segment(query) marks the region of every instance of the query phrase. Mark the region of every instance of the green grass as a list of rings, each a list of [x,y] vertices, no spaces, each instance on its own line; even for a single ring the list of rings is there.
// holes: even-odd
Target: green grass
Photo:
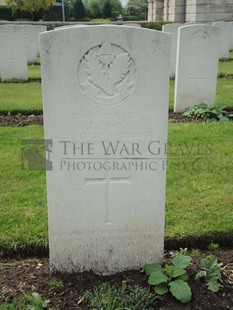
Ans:
[[[216,100],[216,105],[219,106],[224,106],[233,108],[233,81],[232,79],[220,78],[222,79],[218,79],[217,83]]]
[[[41,77],[41,66],[39,65],[29,65],[28,68],[28,75],[29,79],[40,79]]]
[[[175,84],[175,80],[170,80],[169,95],[169,109],[172,110],[173,110],[174,102],[174,92]]]
[[[233,80],[231,79],[222,78],[217,80],[216,99],[216,105],[219,106],[224,106],[229,108],[233,108]],[[174,93],[175,82],[174,80],[170,80],[169,99],[169,109],[173,111]],[[232,63],[233,65],[233,60]]]
[[[227,74],[233,74],[233,61],[229,61],[221,62],[220,60],[219,64],[218,71],[220,74],[221,72]]]
[[[169,129],[169,154],[167,182],[166,219],[166,236],[170,237],[179,236],[194,236],[222,231],[232,231],[233,221],[232,206],[233,202],[232,193],[232,182],[233,160],[232,156],[233,142],[232,137],[233,123],[190,123],[170,124]],[[47,211],[45,177],[45,173],[38,171],[22,171],[20,161],[21,139],[43,138],[43,126],[29,126],[27,127],[0,127],[0,154],[1,159],[0,176],[1,186],[0,199],[1,203],[0,208],[0,250],[5,248],[9,250],[41,246],[47,246]],[[212,154],[199,159],[200,167],[193,165],[198,159],[191,159],[198,156],[198,147],[199,143],[201,153],[206,153],[206,143],[210,144]],[[180,145],[184,146],[185,142],[190,147],[194,145],[193,152],[189,156],[186,150],[181,151]]]
[[[167,188],[166,230],[166,235],[170,237],[177,235],[182,236],[204,234],[212,232],[225,231],[229,231],[233,230],[233,221],[232,206],[233,202],[232,193],[233,188],[232,183],[233,159],[232,151],[233,147],[232,133],[233,131],[233,123],[207,123],[195,124],[186,123],[184,124],[171,124],[169,132],[169,143],[171,144],[168,163]],[[194,146],[191,154],[184,148],[176,148],[177,144],[184,146],[185,142],[190,148]],[[206,144],[208,144],[211,151],[211,155],[205,155],[208,151]],[[180,159],[172,159],[172,157],[177,157]],[[198,152],[203,154],[201,157]]]
[[[42,110],[42,103],[41,84],[33,82],[34,83],[0,83],[0,110],[3,111],[16,111],[14,110],[21,111],[26,110],[30,111],[35,110]]]
[[[41,84],[33,82],[34,83],[0,83],[0,111],[11,111],[9,112],[18,111],[25,111],[42,110],[42,103]],[[233,107],[233,93],[232,80],[223,78],[218,80],[217,87],[217,91],[216,102],[217,106],[223,105],[227,107]],[[173,110],[174,86],[174,82],[173,79],[170,83],[170,91],[169,108]]]
[[[8,111],[12,112],[17,111],[25,111],[42,110],[42,102],[41,87],[40,83],[30,82],[32,83],[0,83],[0,111]],[[232,85],[233,81],[230,79],[223,78],[219,79],[218,78],[217,87],[216,105],[219,106],[223,105],[227,107],[233,107],[233,89]],[[219,62],[219,73],[222,72],[226,74],[233,74],[233,61]],[[41,79],[41,67],[38,65],[29,65],[29,79]],[[174,96],[174,85],[175,83],[173,79],[170,83],[170,88],[169,107],[172,111],[173,108]],[[233,58],[233,52],[231,52],[229,56]]]
[[[14,128],[0,127],[0,141],[1,167],[0,171],[1,187],[0,206],[1,210],[0,225],[0,248],[5,247],[13,249],[33,245],[34,247],[46,245],[47,241],[47,222],[46,199],[45,172],[37,171],[21,171],[21,157],[20,153],[21,147],[21,139],[43,137],[43,127],[37,126],[31,126],[22,128]]]

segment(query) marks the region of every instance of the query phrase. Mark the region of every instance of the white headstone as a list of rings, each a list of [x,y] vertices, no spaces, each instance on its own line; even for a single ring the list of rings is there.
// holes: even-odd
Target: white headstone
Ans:
[[[24,25],[25,34],[25,38],[27,51],[27,59],[28,63],[32,63],[37,62],[38,50],[39,34],[36,26],[30,25]]]
[[[1,44],[0,51],[0,79],[3,81],[13,79],[26,80],[28,79],[27,64],[26,46],[25,41],[25,37],[24,26],[12,25],[0,25],[0,40]]]
[[[217,27],[220,28],[219,36],[218,41],[219,55],[219,59],[224,59],[229,57],[230,43],[230,39],[229,41],[230,36],[230,32],[229,25],[227,22],[222,22],[216,22],[212,23],[212,25]]]
[[[58,26],[53,29],[56,30],[63,30],[68,28],[83,27],[87,27],[87,25],[83,24],[74,24],[72,25],[62,26]]]
[[[124,26],[137,27],[139,27],[140,29],[141,25],[140,24],[132,23],[126,23],[128,24],[124,24]]]
[[[43,25],[38,25],[36,26],[35,26],[37,30],[37,56],[40,56],[39,39],[39,37],[40,33],[45,32],[47,31],[47,27]]]
[[[178,23],[175,23],[171,24],[166,24],[162,26],[162,31],[167,33],[171,34],[171,48],[170,67],[170,77],[173,78],[175,77],[176,65],[177,44],[177,40],[178,28],[182,26],[183,25]]]
[[[230,37],[230,48],[231,52],[233,49],[233,22],[230,22],[228,23],[230,27],[229,28],[230,34],[229,39]]]
[[[191,25],[189,26],[184,26],[179,28],[178,33],[178,40],[177,61],[176,70],[175,93],[175,106],[174,108],[175,112],[181,112],[185,110],[185,108],[191,107],[198,104],[205,103],[212,106],[215,102],[218,62],[218,40],[216,40],[219,30],[217,27],[206,25]]]
[[[45,131],[45,138],[53,140],[53,151],[52,155],[53,171],[47,171],[47,186],[49,217],[50,264],[53,269],[66,272],[90,270],[102,274],[110,274],[124,270],[141,268],[147,262],[161,262],[163,257],[164,227],[165,172],[161,158],[165,158],[164,145],[167,138],[170,38],[169,34],[140,28],[109,25],[78,27],[54,31],[41,35],[42,76]]]

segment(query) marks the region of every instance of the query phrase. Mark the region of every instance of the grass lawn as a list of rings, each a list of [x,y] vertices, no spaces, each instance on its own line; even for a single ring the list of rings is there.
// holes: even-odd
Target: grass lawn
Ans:
[[[217,83],[216,100],[216,105],[218,106],[222,106],[229,107],[233,108],[233,79],[220,78],[222,79],[218,79]]]
[[[232,180],[233,163],[232,156],[233,142],[232,137],[233,123],[205,123],[201,124],[189,123],[169,124],[169,155],[167,181],[166,219],[166,236],[172,237],[177,236],[192,236],[221,231],[230,232],[233,227],[233,221],[232,206],[233,202],[232,193],[233,189]],[[21,139],[43,138],[43,126],[29,126],[27,127],[0,127],[0,133],[1,167],[0,172],[1,186],[0,199],[1,203],[0,208],[0,249],[14,249],[28,247],[47,246],[47,212],[45,178],[45,173],[38,171],[22,171],[20,160]],[[199,156],[198,151],[198,143],[201,154],[206,154],[209,148],[212,155]],[[190,149],[193,145],[193,150],[190,155],[185,148],[185,142]]]
[[[41,84],[33,82],[34,83],[0,83],[0,110],[3,111],[16,111],[14,110],[21,111],[26,110],[30,111],[35,110],[42,110],[42,103]]]
[[[28,75],[29,79],[40,79],[41,77],[41,66],[39,65],[29,65],[28,68]]]
[[[233,61],[220,61],[219,63],[218,72],[220,73],[222,72],[226,74],[233,74]]]
[[[41,84],[37,82],[32,82],[30,83],[0,83],[0,111],[11,111],[9,112],[18,111],[25,111],[42,110],[42,103]],[[218,79],[217,86],[217,91],[216,102],[217,106],[223,105],[227,107],[233,107],[233,80],[224,78],[220,78],[222,79]],[[233,61],[219,62],[219,72],[222,72],[226,74],[233,74]],[[38,65],[29,65],[29,79],[38,79],[41,77],[40,66]],[[174,85],[175,83],[173,79],[170,83],[170,89],[169,108],[173,110],[174,94]],[[231,52],[229,56],[233,58],[233,52]]]

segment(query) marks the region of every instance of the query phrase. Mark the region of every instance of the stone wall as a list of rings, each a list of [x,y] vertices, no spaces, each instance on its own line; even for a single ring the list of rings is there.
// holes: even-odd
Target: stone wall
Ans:
[[[233,19],[233,1],[231,0],[186,0],[186,21],[189,22],[204,22],[225,21],[232,21]]]
[[[164,15],[163,19],[164,21],[175,22],[184,22],[185,20],[185,0],[164,0]]]
[[[157,21],[161,20],[171,22],[203,22],[226,21],[233,21],[233,0],[148,0],[148,21]]]

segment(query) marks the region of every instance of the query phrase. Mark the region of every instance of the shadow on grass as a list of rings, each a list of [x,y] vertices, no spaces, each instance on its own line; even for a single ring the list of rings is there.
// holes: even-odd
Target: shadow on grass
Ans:
[[[165,251],[175,250],[179,250],[181,248],[195,249],[206,250],[211,243],[217,243],[221,249],[226,249],[233,248],[233,231],[228,232],[221,231],[217,232],[209,233],[198,236],[193,236],[171,237],[173,238],[167,237],[165,239]],[[49,252],[48,245],[41,245],[30,244],[28,245],[17,245],[19,246],[14,245],[13,247],[9,246],[0,246],[0,258],[8,259],[13,258],[26,258],[35,257],[39,258],[44,257],[49,257]]]

